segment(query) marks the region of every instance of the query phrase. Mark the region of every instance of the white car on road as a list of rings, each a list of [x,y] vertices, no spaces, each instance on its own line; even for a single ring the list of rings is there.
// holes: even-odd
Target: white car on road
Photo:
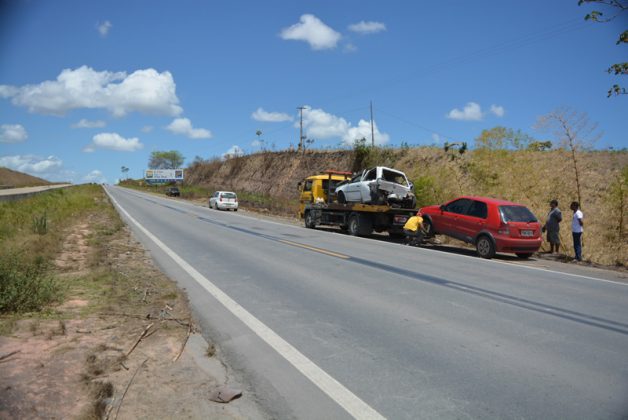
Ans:
[[[227,191],[217,191],[209,198],[209,208],[227,210],[231,210],[238,211],[238,201],[236,193]]]
[[[398,205],[403,208],[414,208],[416,204],[416,200],[413,190],[413,186],[404,173],[390,168],[378,166],[373,168],[367,169],[360,174],[345,182],[338,186],[335,191],[339,203],[344,204],[350,202],[355,202],[369,204],[385,204]]]

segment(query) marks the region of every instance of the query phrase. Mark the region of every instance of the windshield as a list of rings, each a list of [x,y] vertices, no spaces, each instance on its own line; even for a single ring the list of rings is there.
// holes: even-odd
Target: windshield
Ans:
[[[404,174],[395,171],[387,170],[383,170],[383,178],[388,181],[397,183],[404,186],[408,186],[407,180]]]
[[[232,198],[236,198],[236,194],[234,193],[229,192],[227,193],[222,193],[221,196],[223,198],[231,199]]]
[[[537,220],[533,213],[527,208],[523,206],[516,206],[513,205],[509,206],[499,206],[499,209],[502,221],[505,223],[510,222],[537,222]]]

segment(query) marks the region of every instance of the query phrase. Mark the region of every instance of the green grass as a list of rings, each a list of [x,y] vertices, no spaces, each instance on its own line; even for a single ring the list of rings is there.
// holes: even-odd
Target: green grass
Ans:
[[[44,310],[49,305],[62,299],[66,289],[54,276],[52,260],[59,253],[66,234],[66,229],[88,214],[100,211],[114,211],[107,200],[101,187],[96,185],[82,185],[63,189],[50,191],[22,200],[0,203],[0,313],[21,313]]]
[[[42,258],[36,258],[32,261],[19,253],[12,252],[1,256],[0,261],[0,313],[23,312],[39,311],[52,302],[58,302],[63,296],[63,289],[51,275],[48,263]]]

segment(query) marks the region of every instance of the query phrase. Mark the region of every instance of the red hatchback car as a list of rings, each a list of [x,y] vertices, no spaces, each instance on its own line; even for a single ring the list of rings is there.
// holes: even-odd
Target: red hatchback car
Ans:
[[[444,204],[424,207],[420,210],[424,219],[424,228],[428,237],[438,234],[443,234],[475,245],[479,256],[483,258],[492,258],[496,252],[514,253],[521,258],[528,258],[541,247],[541,226],[534,214],[525,206],[507,201],[483,197],[464,196],[453,200]]]

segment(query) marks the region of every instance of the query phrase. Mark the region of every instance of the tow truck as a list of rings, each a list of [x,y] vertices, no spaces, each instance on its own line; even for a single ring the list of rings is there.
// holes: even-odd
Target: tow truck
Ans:
[[[403,237],[403,227],[407,219],[417,213],[416,209],[405,209],[393,204],[339,203],[335,194],[336,187],[341,183],[351,178],[352,172],[328,170],[318,174],[310,176],[298,183],[300,194],[299,217],[304,220],[305,227],[313,229],[319,226],[336,226],[354,236],[367,236],[374,232],[387,232],[391,237],[398,238]]]

